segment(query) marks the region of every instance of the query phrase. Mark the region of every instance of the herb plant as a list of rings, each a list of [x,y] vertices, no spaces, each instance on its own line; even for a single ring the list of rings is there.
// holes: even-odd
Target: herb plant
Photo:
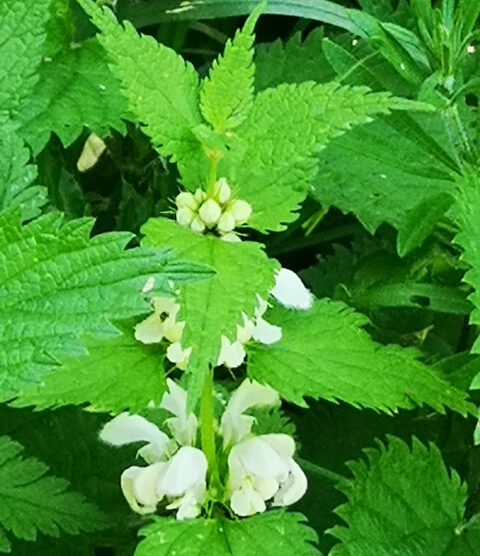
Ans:
[[[122,556],[228,555],[473,556],[480,554],[480,430],[478,422],[480,293],[480,205],[478,105],[478,0],[359,0],[358,7],[326,1],[180,1],[4,0],[0,5],[0,393],[0,552],[23,555]]]

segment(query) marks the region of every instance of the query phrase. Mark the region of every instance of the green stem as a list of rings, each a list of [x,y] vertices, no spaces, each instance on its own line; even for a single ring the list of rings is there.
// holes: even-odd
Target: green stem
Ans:
[[[207,370],[201,398],[200,413],[200,424],[201,446],[208,460],[210,477],[215,481],[218,477],[218,469],[216,453],[215,431],[214,424],[214,393],[213,370]]]
[[[300,458],[296,458],[299,465],[305,470],[315,475],[320,476],[336,483],[337,483],[346,479],[343,476],[317,465],[307,460]]]
[[[220,157],[212,154],[210,157],[211,163],[210,169],[210,173],[207,186],[207,193],[209,197],[214,197],[215,186],[217,179],[217,175]]]

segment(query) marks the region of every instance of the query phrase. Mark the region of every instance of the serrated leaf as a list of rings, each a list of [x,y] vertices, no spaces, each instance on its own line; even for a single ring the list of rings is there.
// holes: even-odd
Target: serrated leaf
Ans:
[[[211,364],[215,365],[220,349],[222,335],[227,336],[233,342],[236,338],[236,325],[243,325],[242,312],[252,317],[258,304],[257,294],[266,299],[274,284],[274,270],[279,265],[273,261],[268,259],[261,245],[253,242],[230,243],[211,236],[203,236],[181,227],[173,221],[160,218],[151,220],[141,229],[145,236],[144,245],[173,248],[179,257],[186,256],[194,263],[206,264],[216,272],[215,276],[210,280],[182,286],[179,301],[181,308],[178,319],[186,321],[182,339],[182,347],[193,347],[188,370],[194,375],[190,385],[190,395],[193,400],[197,400],[207,370]]]
[[[456,472],[447,469],[437,448],[433,445],[426,447],[414,437],[411,449],[399,438],[389,437],[387,446],[380,444],[379,449],[366,450],[367,461],[357,461],[349,464],[355,478],[337,486],[347,497],[349,501],[335,510],[349,526],[337,526],[329,531],[342,542],[331,550],[331,556],[421,556],[474,556],[478,554],[480,531],[474,527],[474,520],[469,524],[465,524],[464,517],[467,494],[466,485],[462,484]]]
[[[0,298],[0,312],[9,318],[0,322],[0,400],[8,400],[23,386],[36,381],[48,370],[56,366],[58,357],[84,353],[78,338],[79,334],[105,338],[116,336],[120,332],[111,324],[112,319],[130,318],[148,311],[148,306],[139,293],[149,276],[156,276],[158,291],[169,292],[168,278],[180,283],[185,279],[204,276],[204,270],[173,261],[170,253],[141,249],[124,250],[132,236],[127,233],[109,233],[90,238],[93,219],[81,219],[63,223],[61,215],[52,213],[22,227],[16,213],[0,214],[0,282],[2,286]]]
[[[50,0],[38,0],[32,4],[19,0],[1,1],[0,8],[0,122],[10,119],[14,119],[19,109],[30,95],[37,80],[36,71],[43,54],[43,46],[46,37],[45,28],[49,15]]]
[[[19,538],[32,541],[36,539],[38,532],[56,537],[63,531],[75,535],[81,531],[91,531],[105,527],[107,522],[106,517],[92,504],[87,502],[81,495],[67,491],[68,485],[67,481],[46,475],[49,467],[34,458],[22,459],[22,446],[4,435],[0,440],[0,530],[3,532],[1,546],[4,552],[10,552],[10,547],[6,545],[4,532],[7,531]]]
[[[224,53],[214,62],[207,78],[203,83],[200,95],[200,107],[205,120],[210,123],[217,132],[224,133],[240,125],[246,117],[253,102],[255,68],[253,64],[253,54],[254,28],[259,16],[264,9],[262,4],[249,17],[242,30],[238,30],[233,40],[227,42]]]
[[[454,200],[451,195],[444,193],[440,193],[431,196],[425,199],[416,205],[406,213],[400,228],[397,240],[397,249],[400,256],[402,257],[421,245],[432,232],[435,226],[451,206]]]
[[[474,307],[470,317],[470,322],[476,326],[480,325],[480,220],[478,216],[480,209],[480,191],[479,182],[475,172],[469,171],[463,178],[459,178],[459,185],[456,215],[459,228],[455,241],[463,250],[462,260],[468,264],[470,268],[464,276],[464,281],[473,287],[474,291],[469,297]],[[477,338],[472,348],[473,353],[480,353],[480,339]]]
[[[151,525],[143,529],[141,533],[145,538],[137,547],[136,556],[166,556],[174,553],[178,556],[190,556],[208,554],[212,556],[257,556],[261,554],[267,556],[306,556],[321,555],[313,545],[317,539],[316,533],[305,524],[306,519],[302,514],[279,511],[272,511],[255,517],[234,521],[222,519],[210,519],[179,521],[163,519],[158,519]]]
[[[296,33],[285,43],[279,40],[272,43],[259,44],[256,48],[255,57],[255,82],[256,90],[260,91],[284,83],[301,83],[305,81],[314,81],[319,83],[328,82],[334,80],[336,75],[329,65],[322,50],[322,44],[324,40],[324,28],[316,28],[303,41],[301,32]]]
[[[191,130],[203,123],[199,107],[199,78],[195,69],[173,50],[159,43],[151,36],[139,36],[136,30],[128,21],[122,26],[118,23],[110,10],[100,8],[91,0],[79,0],[79,3],[91,17],[93,22],[102,32],[97,37],[109,55],[113,72],[120,81],[122,89],[128,100],[130,110],[138,121],[144,125],[143,130],[151,139],[154,146],[162,156],[171,157],[172,161],[178,161],[180,170],[184,161],[188,165],[189,173],[185,170],[183,177],[186,184],[198,187],[198,176],[196,171],[190,169],[193,163],[192,158],[199,157],[207,165],[208,161],[201,150],[201,145]]]
[[[317,300],[310,312],[290,311],[277,307],[268,314],[268,321],[282,327],[282,340],[270,346],[252,345],[249,350],[248,373],[251,377],[274,386],[286,400],[305,407],[304,396],[333,400],[341,400],[356,406],[368,407],[391,412],[401,408],[411,408],[417,405],[428,405],[442,412],[448,407],[464,414],[474,408],[466,401],[464,392],[454,388],[428,367],[419,361],[417,351],[392,345],[386,346],[376,343],[362,328],[369,322],[364,316],[354,312],[343,303],[326,300]],[[306,337],[313,339],[306,343]]]
[[[234,143],[230,154],[221,169],[239,191],[239,195],[253,206],[253,215],[249,225],[263,232],[270,230],[280,231],[298,216],[296,212],[309,191],[318,169],[316,156],[329,140],[342,134],[353,126],[370,122],[372,114],[389,112],[389,108],[394,100],[388,93],[373,93],[364,87],[343,87],[336,83],[318,84],[308,82],[301,84],[285,84],[273,89],[268,89],[258,94],[247,119],[237,131],[240,140]]]
[[[37,168],[29,163],[30,155],[22,140],[11,130],[10,126],[4,126],[0,138],[0,213],[16,208],[21,210],[23,220],[31,219],[39,215],[40,209],[47,201],[47,193],[45,188],[34,183],[37,177]]]
[[[146,408],[151,400],[159,406],[166,388],[163,360],[164,356],[157,346],[148,346],[140,343],[133,336],[133,324],[119,326],[124,335],[109,340],[87,339],[83,342],[89,355],[63,360],[61,366],[45,376],[41,384],[23,390],[12,405],[18,407],[34,405],[36,409],[55,408],[67,405],[86,405],[96,411],[114,413],[125,411],[136,413]]]
[[[37,153],[45,146],[52,132],[58,135],[66,147],[79,137],[85,127],[101,136],[106,136],[112,128],[124,134],[126,128],[122,119],[127,116],[127,104],[120,92],[120,85],[108,67],[105,52],[95,39],[90,39],[79,47],[65,49],[52,59],[47,59],[42,63],[39,74],[40,78],[34,90],[31,100],[23,108],[18,117],[20,133]]]

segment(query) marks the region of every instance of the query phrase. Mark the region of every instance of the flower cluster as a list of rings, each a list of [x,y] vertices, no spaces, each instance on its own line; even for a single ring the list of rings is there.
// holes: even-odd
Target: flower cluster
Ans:
[[[196,446],[198,419],[194,414],[187,412],[187,393],[173,381],[168,379],[169,392],[164,395],[160,406],[174,416],[165,421],[171,433],[171,438],[144,417],[122,413],[106,424],[100,435],[102,440],[115,446],[142,441],[148,443],[137,452],[147,465],[130,467],[122,473],[121,485],[125,498],[136,513],[146,514],[155,512],[159,503],[166,502],[166,509],[175,510],[177,519],[196,518],[201,512],[202,506],[208,498],[207,482],[208,466],[207,458],[202,450]],[[271,506],[288,506],[300,499],[307,489],[307,480],[302,470],[294,460],[295,444],[293,438],[285,434],[254,435],[251,430],[256,419],[244,413],[250,408],[274,406],[280,403],[279,395],[271,388],[246,379],[230,397],[217,428],[221,439],[217,449],[220,469],[225,467],[221,462],[226,462],[227,476],[222,478],[222,492],[215,499],[223,504],[228,504],[235,514],[242,517],[264,512],[271,501]]]
[[[176,219],[179,224],[189,228],[198,233],[203,233],[207,231],[215,231],[224,241],[238,242],[241,238],[233,231],[239,226],[246,224],[252,215],[252,208],[249,203],[243,200],[233,198],[230,186],[225,178],[220,178],[215,184],[212,195],[208,195],[204,190],[198,188],[194,194],[187,192],[181,192],[176,198],[177,209],[176,214]]]
[[[191,354],[191,347],[183,347],[181,342],[185,322],[176,320],[180,310],[180,305],[172,298],[157,297],[152,300],[154,312],[136,326],[135,331],[135,338],[145,344],[158,343],[165,339],[170,343],[166,352],[167,358],[179,368],[185,371]],[[272,344],[280,340],[282,336],[282,329],[266,321],[263,317],[269,305],[261,296],[257,296],[258,305],[253,318],[249,318],[244,312],[242,315],[243,323],[238,325],[234,341],[222,334],[221,341],[221,347],[216,366],[224,365],[230,368],[237,368],[242,364],[246,356],[245,345],[252,340],[268,345]],[[311,307],[313,300],[312,295],[295,273],[283,268],[277,273],[275,286],[270,293],[275,299],[286,307],[304,310]]]

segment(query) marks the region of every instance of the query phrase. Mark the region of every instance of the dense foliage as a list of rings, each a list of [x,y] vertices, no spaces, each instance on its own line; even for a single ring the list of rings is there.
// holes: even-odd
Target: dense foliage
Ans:
[[[5,0],[0,3],[0,453],[0,553],[85,556],[165,556],[196,555],[480,556],[480,431],[478,416],[480,380],[480,255],[479,0],[362,0],[336,3],[328,0],[192,0]]]

